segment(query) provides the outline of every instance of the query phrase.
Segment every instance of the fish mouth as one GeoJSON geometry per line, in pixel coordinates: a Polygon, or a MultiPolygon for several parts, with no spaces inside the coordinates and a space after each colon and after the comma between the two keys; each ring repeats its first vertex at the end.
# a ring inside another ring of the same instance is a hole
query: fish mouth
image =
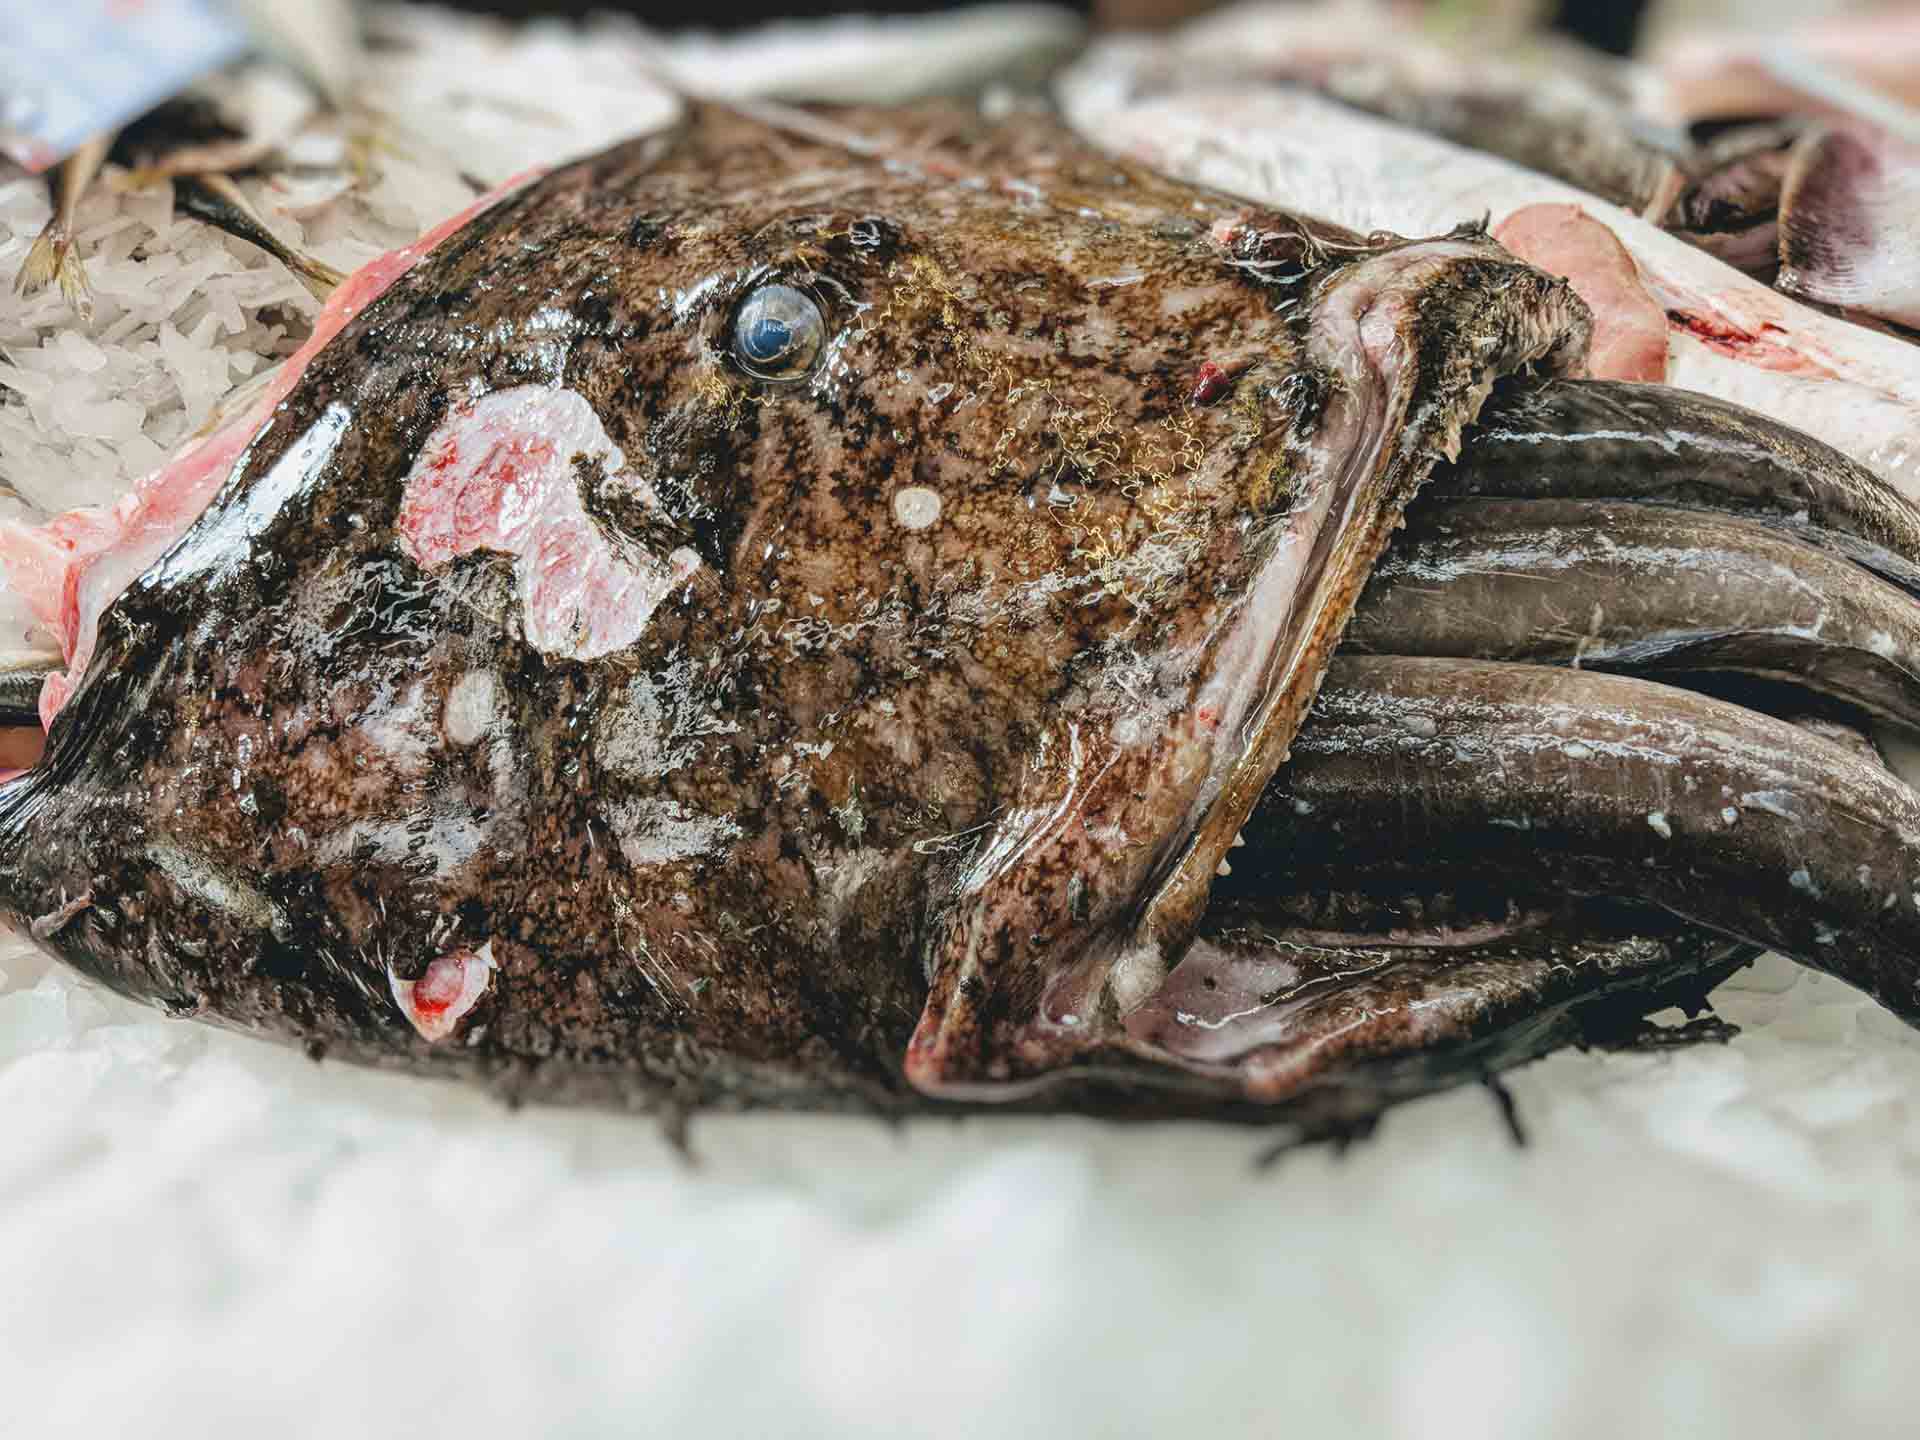
{"type": "Polygon", "coordinates": [[[1451,456],[1497,379],[1520,371],[1579,374],[1591,334],[1590,314],[1566,284],[1523,265],[1474,230],[1428,240],[1388,242],[1341,265],[1318,283],[1303,323],[1305,363],[1325,381],[1287,512],[1273,521],[1265,553],[1213,646],[1183,714],[1174,716],[1148,767],[1161,793],[1133,813],[1162,837],[1131,878],[1120,876],[1114,906],[1072,935],[1039,934],[1037,888],[1012,874],[1020,866],[1061,874],[1088,862],[1108,864],[1086,823],[1095,811],[1124,809],[1128,767],[1093,757],[1051,808],[1029,810],[982,849],[999,868],[951,910],[930,952],[928,1001],[905,1054],[904,1075],[923,1094],[966,1100],[1015,1099],[1056,1072],[1114,1052],[1179,1065],[1178,1058],[1127,1032],[1124,1020],[1158,993],[1202,922],[1215,877],[1306,715],[1362,588],[1406,506],[1436,461],[1451,456]]]}
{"type": "Polygon", "coordinates": [[[1303,721],[1371,570],[1435,462],[1457,458],[1462,435],[1502,374],[1537,367],[1554,374],[1582,369],[1591,331],[1586,307],[1566,287],[1542,286],[1537,309],[1504,313],[1491,292],[1518,267],[1484,239],[1450,237],[1405,245],[1338,271],[1315,304],[1306,334],[1308,358],[1332,379],[1311,447],[1316,480],[1302,487],[1310,501],[1289,515],[1212,672],[1200,703],[1237,717],[1218,750],[1213,775],[1188,812],[1189,840],[1146,906],[1142,934],[1177,945],[1196,928],[1214,876],[1303,721]],[[1443,336],[1463,355],[1437,363],[1432,351],[1443,336]]]}

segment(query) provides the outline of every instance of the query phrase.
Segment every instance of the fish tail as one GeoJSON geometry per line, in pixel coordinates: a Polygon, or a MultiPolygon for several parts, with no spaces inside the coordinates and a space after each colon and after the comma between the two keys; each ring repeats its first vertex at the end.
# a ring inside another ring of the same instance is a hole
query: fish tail
{"type": "Polygon", "coordinates": [[[60,268],[61,257],[71,242],[57,219],[49,219],[33,243],[15,278],[14,288],[15,294],[26,295],[37,293],[55,280],[60,268]]]}
{"type": "Polygon", "coordinates": [[[93,311],[92,290],[70,230],[57,216],[48,222],[34,242],[15,277],[14,292],[22,296],[35,294],[56,282],[71,308],[85,320],[91,320],[93,311]]]}
{"type": "Polygon", "coordinates": [[[289,249],[283,258],[284,263],[317,300],[324,302],[346,279],[345,274],[317,259],[302,252],[289,249]]]}

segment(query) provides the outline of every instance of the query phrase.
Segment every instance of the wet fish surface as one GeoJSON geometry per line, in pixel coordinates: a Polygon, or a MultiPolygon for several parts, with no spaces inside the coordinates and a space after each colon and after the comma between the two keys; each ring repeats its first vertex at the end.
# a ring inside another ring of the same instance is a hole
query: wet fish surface
{"type": "Polygon", "coordinates": [[[1592,317],[1568,284],[1521,263],[1472,223],[1423,240],[1355,232],[1179,182],[1086,145],[1040,113],[696,106],[677,130],[622,145],[505,192],[339,286],[308,344],[255,405],[108,513],[0,529],[0,555],[64,650],[40,692],[46,756],[0,789],[0,902],[39,943],[129,995],[344,1058],[472,1079],[507,1095],[664,1110],[765,1104],[897,1111],[971,1105],[1260,1119],[1336,1135],[1396,1100],[1482,1075],[1703,989],[1766,944],[1847,977],[1913,1016],[1913,921],[1895,901],[1920,852],[1917,803],[1850,731],[1781,724],[1750,707],[1909,719],[1920,521],[1892,486],[1844,455],[1735,405],[1662,387],[1585,381],[1592,317]],[[1503,658],[1577,663],[1595,657],[1703,687],[1747,686],[1743,703],[1503,658]],[[1589,603],[1625,572],[1641,590],[1607,622],[1589,603]],[[1784,886],[1774,873],[1803,848],[1823,858],[1784,886]],[[1536,842],[1504,861],[1516,805],[1536,842]],[[1358,602],[1356,645],[1382,654],[1333,658],[1358,602]],[[1711,566],[1740,566],[1741,585],[1700,588],[1711,566]]]}
{"type": "Polygon", "coordinates": [[[479,1078],[508,1093],[661,1107],[757,1103],[880,1107],[1004,1098],[1129,1113],[1243,1103],[1239,1082],[1183,1067],[1125,1028],[1199,930],[1213,878],[1295,733],[1362,582],[1415,489],[1503,373],[1578,367],[1588,315],[1564,284],[1521,265],[1471,228],[1426,242],[1361,237],[1174,183],[1090,149],[1035,115],[991,125],[960,109],[755,115],[702,107],[678,130],[577,162],[505,198],[445,240],[312,356],[205,512],[149,565],[158,490],[141,497],[124,592],[69,574],[57,593],[93,597],[71,620],[81,671],[42,698],[54,716],[44,763],[0,790],[0,893],[45,945],[126,993],[341,1056],[479,1078]]]}
{"type": "Polygon", "coordinates": [[[1482,660],[1343,656],[1333,663],[1316,717],[1249,825],[1243,859],[1220,886],[1220,904],[1270,917],[1298,915],[1296,898],[1349,888],[1374,897],[1383,916],[1409,892],[1491,884],[1517,895],[1628,896],[1841,976],[1911,1021],[1920,1013],[1920,988],[1912,958],[1920,949],[1920,795],[1859,749],[1719,700],[1635,678],[1482,660]]]}
{"type": "Polygon", "coordinates": [[[1736,672],[1799,685],[1911,730],[1920,728],[1920,609],[1908,596],[1856,566],[1750,521],[1657,506],[1541,500],[1488,500],[1424,506],[1404,538],[1375,570],[1347,635],[1347,648],[1377,653],[1521,660],[1665,676],[1680,672],[1736,672]]]}

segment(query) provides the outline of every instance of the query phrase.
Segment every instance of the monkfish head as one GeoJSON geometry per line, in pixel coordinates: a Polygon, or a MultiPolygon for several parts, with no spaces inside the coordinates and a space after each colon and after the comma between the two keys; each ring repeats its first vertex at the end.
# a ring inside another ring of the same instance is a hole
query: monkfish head
{"type": "Polygon", "coordinates": [[[679,127],[559,169],[472,219],[354,315],[290,383],[204,512],[91,617],[98,639],[37,769],[0,790],[0,890],[59,952],[130,993],[369,1058],[428,1060],[601,1093],[788,1096],[847,1088],[989,1098],[1104,1065],[1162,1064],[1122,1023],[1167,977],[1226,851],[1297,727],[1358,587],[1417,483],[1504,371],[1577,365],[1586,331],[1578,300],[1470,231],[1424,243],[1346,234],[1166,181],[1088,148],[1036,114],[991,123],[962,110],[753,113],[700,107],[679,127]]]}

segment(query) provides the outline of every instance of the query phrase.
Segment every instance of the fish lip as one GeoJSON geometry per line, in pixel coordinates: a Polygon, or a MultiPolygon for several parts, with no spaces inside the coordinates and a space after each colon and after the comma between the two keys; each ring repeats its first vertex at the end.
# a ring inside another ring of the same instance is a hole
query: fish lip
{"type": "MultiPolygon", "coordinates": [[[[1257,691],[1238,727],[1223,726],[1213,775],[1189,811],[1188,839],[1145,907],[1139,939],[1177,948],[1194,932],[1217,869],[1302,722],[1373,563],[1436,459],[1458,454],[1460,435],[1491,389],[1495,364],[1491,354],[1483,361],[1484,377],[1449,406],[1429,395],[1421,412],[1413,408],[1420,381],[1416,339],[1431,281],[1464,262],[1515,263],[1489,240],[1456,236],[1404,243],[1339,271],[1314,304],[1306,331],[1307,354],[1338,378],[1317,443],[1325,453],[1326,425],[1346,426],[1354,438],[1336,451],[1333,473],[1319,488],[1328,508],[1314,530],[1302,585],[1293,585],[1289,598],[1296,601],[1303,588],[1320,601],[1291,645],[1285,624],[1299,613],[1291,606],[1277,625],[1255,601],[1261,589],[1283,576],[1289,557],[1277,552],[1265,561],[1229,645],[1247,650],[1258,667],[1257,691]],[[1359,396],[1359,413],[1339,414],[1359,396]]],[[[1534,337],[1519,336],[1505,368],[1538,362],[1558,371],[1582,367],[1591,330],[1585,306],[1563,288],[1569,326],[1542,320],[1534,337]]],[[[1231,650],[1213,667],[1216,681],[1232,671],[1231,650]]]]}
{"type": "MultiPolygon", "coordinates": [[[[904,1059],[905,1076],[920,1091],[939,1097],[984,1083],[1001,1089],[1090,1054],[1115,1049],[1177,1065],[1125,1034],[1124,1017],[1155,994],[1200,924],[1219,865],[1279,765],[1314,696],[1371,565],[1435,460],[1457,452],[1461,432],[1500,376],[1528,366],[1578,373],[1591,335],[1591,315],[1567,286],[1523,265],[1485,237],[1457,234],[1425,241],[1395,241],[1342,267],[1316,291],[1306,326],[1306,358],[1329,372],[1335,386],[1312,437],[1311,481],[1235,604],[1238,612],[1212,642],[1192,700],[1174,723],[1191,727],[1211,705],[1212,737],[1180,819],[1156,842],[1162,857],[1122,907],[1057,958],[1038,962],[1014,949],[1006,974],[1026,996],[990,1014],[958,982],[995,922],[983,911],[965,911],[952,977],[937,973],[904,1059]]],[[[1166,763],[1181,765],[1177,740],[1166,763]]]]}

